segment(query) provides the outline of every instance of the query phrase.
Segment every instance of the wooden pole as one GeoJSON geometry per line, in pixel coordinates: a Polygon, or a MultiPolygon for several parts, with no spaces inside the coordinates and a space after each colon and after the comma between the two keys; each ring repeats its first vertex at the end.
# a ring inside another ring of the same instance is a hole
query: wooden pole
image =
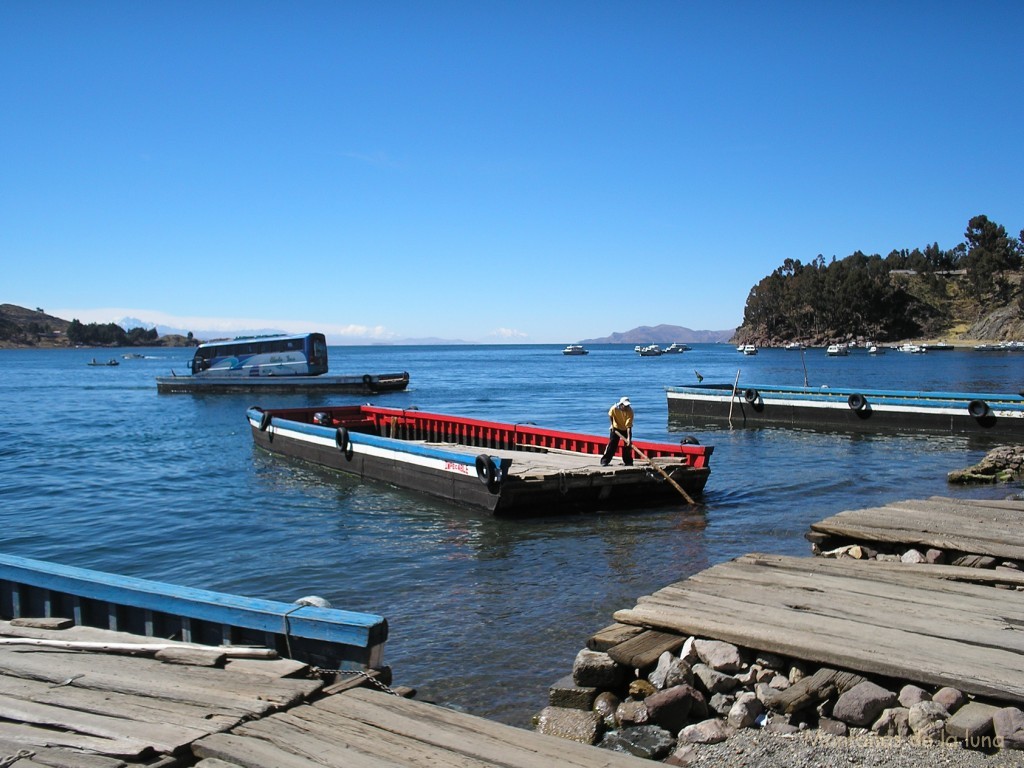
{"type": "Polygon", "coordinates": [[[740,369],[738,369],[735,381],[732,389],[728,419],[728,424],[731,430],[732,428],[732,418],[733,406],[735,402],[740,374],[740,369]]]}
{"type": "Polygon", "coordinates": [[[662,468],[653,462],[646,454],[633,444],[620,432],[616,429],[616,434],[623,440],[625,444],[634,450],[640,457],[646,461],[656,470],[682,495],[689,504],[693,505],[697,504],[694,500],[682,486],[677,482],[662,468]]]}

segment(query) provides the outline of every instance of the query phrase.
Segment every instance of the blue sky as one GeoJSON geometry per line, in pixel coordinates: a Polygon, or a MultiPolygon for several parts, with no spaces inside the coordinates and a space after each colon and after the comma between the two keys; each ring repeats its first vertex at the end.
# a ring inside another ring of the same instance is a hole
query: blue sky
{"type": "Polygon", "coordinates": [[[1018,2],[465,2],[103,2],[7,0],[0,5],[0,256],[3,278],[0,300],[94,323],[130,316],[187,328],[324,330],[339,342],[419,338],[562,343],[663,323],[714,331],[738,326],[750,288],[785,260],[960,243],[969,218],[983,213],[1015,234],[1024,228],[1024,45],[1024,3],[1018,2]]]}

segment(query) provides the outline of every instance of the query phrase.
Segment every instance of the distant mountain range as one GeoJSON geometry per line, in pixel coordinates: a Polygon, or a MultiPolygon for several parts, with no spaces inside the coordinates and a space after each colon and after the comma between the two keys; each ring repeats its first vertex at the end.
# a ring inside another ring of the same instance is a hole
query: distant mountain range
{"type": "Polygon", "coordinates": [[[663,344],[675,342],[684,343],[708,343],[727,342],[735,335],[735,329],[715,331],[707,330],[693,330],[685,327],[663,324],[655,326],[641,326],[622,333],[617,332],[602,338],[583,339],[580,343],[584,344],[611,343],[636,344],[663,344]]]}
{"type": "MultiPolygon", "coordinates": [[[[49,315],[39,309],[33,310],[10,304],[0,304],[0,346],[65,346],[68,320],[49,315]]],[[[697,331],[684,327],[664,324],[655,326],[643,326],[621,333],[617,332],[602,338],[585,339],[577,343],[613,343],[630,344],[711,343],[728,341],[734,336],[735,330],[712,331],[704,330],[697,331]]],[[[160,337],[180,337],[183,344],[190,331],[193,338],[200,341],[248,336],[284,334],[281,329],[269,328],[240,329],[231,331],[203,329],[186,329],[151,323],[135,317],[125,317],[115,322],[128,332],[139,327],[146,330],[155,329],[160,337]]],[[[411,338],[387,341],[333,337],[328,333],[328,344],[435,345],[486,343],[432,337],[411,338]]]]}

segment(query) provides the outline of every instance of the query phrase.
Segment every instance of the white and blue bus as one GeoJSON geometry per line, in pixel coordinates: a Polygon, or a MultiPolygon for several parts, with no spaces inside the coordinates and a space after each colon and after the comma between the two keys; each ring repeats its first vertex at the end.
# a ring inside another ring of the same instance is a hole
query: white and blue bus
{"type": "Polygon", "coordinates": [[[328,372],[328,354],[325,336],[321,332],[295,335],[244,337],[201,344],[197,349],[189,367],[194,376],[314,376],[328,372]]]}

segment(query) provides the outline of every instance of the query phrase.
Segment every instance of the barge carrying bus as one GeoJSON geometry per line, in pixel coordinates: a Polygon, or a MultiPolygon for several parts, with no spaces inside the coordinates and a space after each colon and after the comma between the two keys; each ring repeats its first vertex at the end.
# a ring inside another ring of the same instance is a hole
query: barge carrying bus
{"type": "Polygon", "coordinates": [[[345,375],[327,375],[329,366],[327,341],[323,333],[243,337],[200,344],[188,364],[190,375],[177,375],[173,370],[171,376],[157,377],[158,393],[310,392],[323,393],[376,393],[406,389],[409,379],[408,373],[345,375]]]}
{"type": "Polygon", "coordinates": [[[1024,396],[1019,394],[971,393],[928,391],[873,390],[838,387],[818,388],[753,384],[739,387],[729,383],[702,384],[666,387],[669,420],[683,426],[702,426],[713,424],[735,427],[788,427],[863,432],[921,432],[993,436],[1018,439],[1024,435],[1024,396]]]}
{"type": "Polygon", "coordinates": [[[710,473],[709,460],[714,447],[696,444],[693,437],[676,444],[633,441],[638,459],[629,467],[616,460],[609,466],[600,465],[608,437],[404,409],[360,405],[273,409],[252,406],[246,413],[255,445],[272,453],[319,465],[367,480],[384,482],[424,493],[452,503],[507,516],[638,508],[668,503],[692,502],[703,490],[710,473]]]}

